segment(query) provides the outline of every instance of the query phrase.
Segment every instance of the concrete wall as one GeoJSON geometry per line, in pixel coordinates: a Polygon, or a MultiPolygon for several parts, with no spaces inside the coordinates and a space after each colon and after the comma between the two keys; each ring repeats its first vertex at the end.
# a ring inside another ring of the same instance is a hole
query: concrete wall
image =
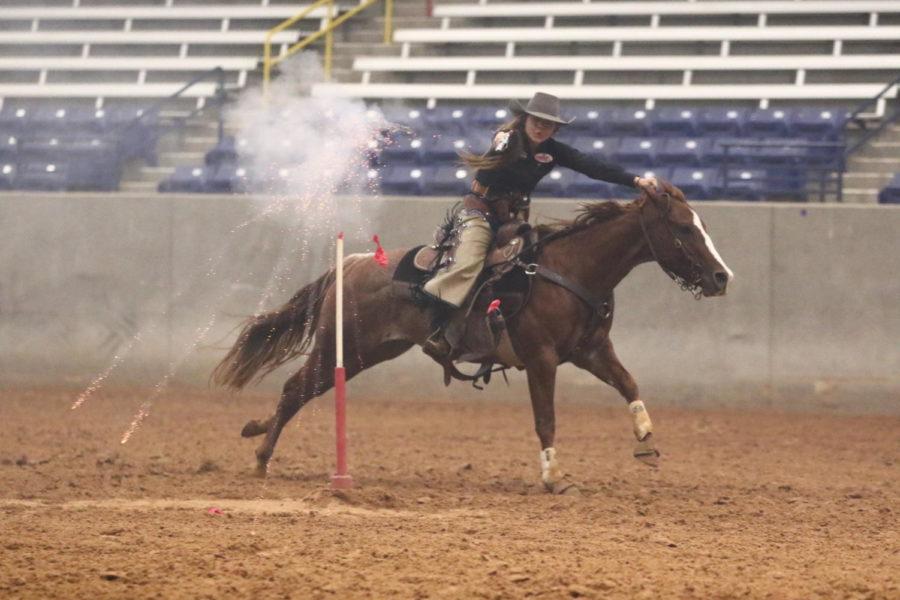
{"type": "MultiPolygon", "coordinates": [[[[167,378],[204,385],[210,370],[234,340],[234,329],[249,313],[278,305],[330,264],[330,225],[300,235],[282,219],[258,217],[267,200],[232,197],[141,197],[122,195],[14,195],[0,195],[0,385],[56,384],[82,386],[111,367],[110,382],[154,384],[167,378]]],[[[821,401],[838,402],[849,397],[896,405],[900,379],[900,210],[892,207],[697,203],[718,248],[737,276],[727,297],[697,301],[680,290],[654,265],[640,266],[618,289],[613,339],[621,359],[649,395],[673,401],[769,401],[775,396],[820,394],[821,401]]],[[[452,199],[391,199],[365,206],[367,215],[348,224],[348,251],[371,251],[370,233],[378,232],[388,248],[426,242],[452,199]]],[[[428,394],[474,395],[463,383],[444,391],[437,370],[416,349],[395,362],[379,367],[353,381],[354,390],[412,386],[428,394]]],[[[609,395],[592,377],[569,366],[561,371],[560,396],[609,395]]],[[[576,203],[561,200],[536,202],[538,219],[571,216],[576,203]]],[[[493,384],[491,394],[525,396],[524,376],[516,375],[512,386],[493,384]]],[[[279,387],[285,376],[276,372],[266,385],[279,387]]]]}

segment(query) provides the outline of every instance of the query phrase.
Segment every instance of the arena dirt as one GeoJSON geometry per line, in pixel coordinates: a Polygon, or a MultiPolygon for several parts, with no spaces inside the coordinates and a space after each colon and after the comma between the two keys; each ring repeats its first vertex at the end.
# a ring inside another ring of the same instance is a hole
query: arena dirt
{"type": "Polygon", "coordinates": [[[351,396],[351,470],[358,486],[347,493],[332,493],[326,485],[333,463],[331,402],[321,398],[286,428],[266,481],[250,476],[256,442],[237,436],[246,419],[268,416],[274,405],[273,395],[171,392],[155,401],[147,417],[126,445],[119,441],[150,391],[103,390],[75,412],[69,409],[76,392],[55,390],[6,390],[0,400],[0,586],[1,598],[730,598],[900,598],[900,541],[899,530],[900,418],[798,412],[661,409],[647,399],[664,459],[656,471],[632,459],[630,423],[624,406],[613,402],[560,402],[557,445],[562,466],[582,488],[581,496],[551,496],[539,486],[538,448],[528,402],[430,401],[410,393],[404,398],[351,396]]]}

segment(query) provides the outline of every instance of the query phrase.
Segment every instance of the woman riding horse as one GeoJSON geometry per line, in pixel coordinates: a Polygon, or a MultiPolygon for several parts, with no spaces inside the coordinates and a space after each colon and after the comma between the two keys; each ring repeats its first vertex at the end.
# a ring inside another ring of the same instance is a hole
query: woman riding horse
{"type": "MultiPolygon", "coordinates": [[[[464,196],[462,209],[457,213],[454,224],[458,243],[453,260],[448,267],[425,284],[424,293],[441,304],[457,309],[463,304],[482,269],[487,252],[500,225],[515,219],[526,220],[531,193],[540,180],[558,166],[566,167],[596,179],[640,189],[656,188],[657,182],[654,177],[642,177],[579,151],[552,138],[561,126],[571,123],[559,115],[559,98],[538,91],[524,107],[516,101],[509,103],[515,118],[498,129],[488,153],[481,156],[465,153],[461,154],[463,161],[476,171],[470,192],[464,196]]],[[[440,327],[426,342],[423,349],[441,363],[452,351],[440,327]]]]}

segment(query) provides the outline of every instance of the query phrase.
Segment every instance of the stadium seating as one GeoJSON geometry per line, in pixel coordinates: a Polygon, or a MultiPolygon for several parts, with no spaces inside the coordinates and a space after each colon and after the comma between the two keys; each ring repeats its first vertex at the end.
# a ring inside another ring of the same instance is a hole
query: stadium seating
{"type": "Polygon", "coordinates": [[[885,187],[879,192],[878,199],[878,203],[893,204],[900,204],[900,173],[897,173],[885,187]]]}
{"type": "MultiPolygon", "coordinates": [[[[0,98],[160,98],[169,96],[197,74],[218,67],[224,69],[229,86],[244,87],[249,73],[257,67],[266,31],[277,22],[295,15],[304,7],[293,3],[226,0],[218,3],[148,2],[70,2],[68,6],[13,6],[0,9],[0,70],[14,74],[0,85],[0,98]]],[[[275,53],[281,53],[289,45],[324,25],[327,7],[318,7],[293,27],[274,35],[275,53]]],[[[216,94],[216,84],[204,82],[186,91],[184,95],[200,103],[216,94]]],[[[341,2],[337,4],[338,13],[347,10],[341,2]]]]}

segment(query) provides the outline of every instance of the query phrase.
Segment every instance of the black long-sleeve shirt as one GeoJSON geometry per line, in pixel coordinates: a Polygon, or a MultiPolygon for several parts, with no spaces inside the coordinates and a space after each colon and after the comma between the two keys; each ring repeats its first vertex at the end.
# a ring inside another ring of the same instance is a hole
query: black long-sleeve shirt
{"type": "MultiPolygon", "coordinates": [[[[569,168],[594,179],[606,181],[634,188],[635,174],[627,172],[619,166],[607,163],[594,156],[582,152],[566,144],[551,138],[541,143],[533,153],[526,142],[522,145],[525,149],[520,157],[506,166],[491,170],[478,170],[474,177],[483,187],[489,187],[492,193],[514,192],[529,195],[541,179],[558,166],[569,168]]],[[[518,130],[511,135],[523,135],[518,130]]],[[[492,147],[490,154],[496,154],[492,147]]]]}

